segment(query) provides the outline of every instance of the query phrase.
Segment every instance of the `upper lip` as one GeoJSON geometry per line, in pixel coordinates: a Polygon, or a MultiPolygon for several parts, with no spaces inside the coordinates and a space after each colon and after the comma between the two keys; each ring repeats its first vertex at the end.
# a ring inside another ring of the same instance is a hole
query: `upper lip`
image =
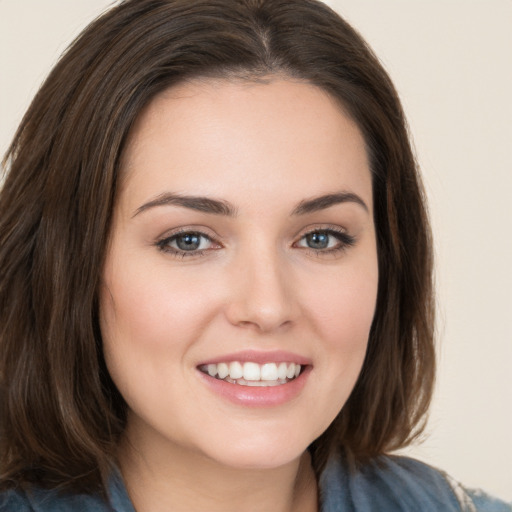
{"type": "Polygon", "coordinates": [[[226,363],[236,361],[243,363],[244,362],[254,362],[259,364],[270,363],[279,363],[283,362],[292,363],[303,365],[311,365],[311,360],[302,356],[291,352],[278,350],[272,351],[266,351],[246,350],[243,351],[220,355],[203,361],[197,366],[200,366],[210,364],[226,363]]]}

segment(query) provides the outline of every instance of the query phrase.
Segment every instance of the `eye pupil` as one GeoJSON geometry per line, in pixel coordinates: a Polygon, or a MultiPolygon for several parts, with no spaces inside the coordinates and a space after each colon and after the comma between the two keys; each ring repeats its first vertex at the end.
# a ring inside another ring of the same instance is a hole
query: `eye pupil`
{"type": "Polygon", "coordinates": [[[200,235],[191,233],[185,234],[180,236],[176,238],[176,245],[180,250],[189,251],[195,250],[199,248],[201,241],[200,235]]]}
{"type": "Polygon", "coordinates": [[[317,249],[323,249],[328,247],[329,243],[329,234],[320,232],[314,232],[306,235],[306,240],[307,244],[310,248],[317,249]]]}

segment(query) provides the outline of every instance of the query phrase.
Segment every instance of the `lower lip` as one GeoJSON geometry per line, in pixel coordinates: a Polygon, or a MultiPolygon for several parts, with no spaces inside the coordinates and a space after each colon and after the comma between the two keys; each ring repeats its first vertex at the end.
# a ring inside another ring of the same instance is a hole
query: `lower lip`
{"type": "Polygon", "coordinates": [[[198,370],[201,378],[214,393],[229,401],[238,405],[242,405],[248,407],[269,407],[282,405],[291,401],[299,395],[305,385],[311,370],[311,366],[307,366],[298,377],[284,384],[276,386],[260,387],[255,387],[233,384],[210,376],[198,370]]]}

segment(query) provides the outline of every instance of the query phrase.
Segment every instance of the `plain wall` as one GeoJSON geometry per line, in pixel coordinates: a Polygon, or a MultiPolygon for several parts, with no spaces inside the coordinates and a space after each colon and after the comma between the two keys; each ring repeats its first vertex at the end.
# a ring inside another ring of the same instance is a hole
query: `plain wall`
{"type": "MultiPolygon", "coordinates": [[[[439,316],[438,327],[440,370],[438,386],[425,443],[406,452],[447,471],[464,483],[512,500],[512,380],[510,369],[512,358],[512,154],[512,2],[508,0],[332,0],[328,2],[360,31],[374,49],[393,78],[405,105],[429,197],[436,242],[439,316]]],[[[0,153],[4,153],[18,123],[41,82],[66,46],[90,20],[114,2],[102,0],[0,0],[0,153]]]]}

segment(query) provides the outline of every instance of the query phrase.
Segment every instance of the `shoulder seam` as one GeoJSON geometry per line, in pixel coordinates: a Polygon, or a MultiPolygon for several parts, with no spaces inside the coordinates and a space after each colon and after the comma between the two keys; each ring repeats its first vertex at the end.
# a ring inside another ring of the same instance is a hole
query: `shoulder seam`
{"type": "Polygon", "coordinates": [[[454,479],[449,475],[441,470],[442,477],[443,476],[457,500],[460,506],[461,512],[478,512],[471,498],[459,482],[454,479]]]}

